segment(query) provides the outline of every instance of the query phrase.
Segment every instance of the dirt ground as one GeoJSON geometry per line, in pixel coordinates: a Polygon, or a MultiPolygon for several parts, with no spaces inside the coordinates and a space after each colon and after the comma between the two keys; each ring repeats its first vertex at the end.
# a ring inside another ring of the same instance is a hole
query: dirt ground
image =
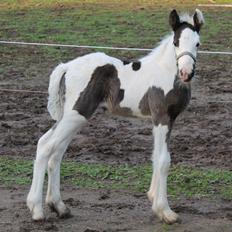
{"type": "MultiPolygon", "coordinates": [[[[186,111],[179,116],[176,122],[172,133],[171,146],[172,162],[205,167],[211,166],[232,169],[231,153],[232,149],[231,139],[232,135],[232,125],[231,121],[232,115],[232,71],[231,66],[232,58],[228,56],[213,56],[199,54],[196,78],[193,82],[191,102],[186,111]]],[[[110,115],[100,108],[91,119],[88,124],[75,138],[68,149],[66,158],[83,162],[91,162],[116,164],[121,163],[136,164],[150,162],[153,141],[151,121],[134,118],[127,118],[110,115]]],[[[37,141],[53,124],[47,111],[47,94],[41,94],[5,92],[0,90],[0,119],[1,123],[0,138],[0,154],[7,156],[19,156],[34,159],[37,141]]],[[[47,58],[37,59],[42,56],[37,49],[31,47],[27,48],[18,48],[18,56],[10,64],[4,63],[6,71],[4,75],[0,75],[0,88],[19,89],[47,91],[49,76],[53,68],[57,65],[59,61],[51,61],[47,58]]],[[[8,53],[3,61],[10,59],[8,53]]],[[[73,53],[70,57],[77,57],[73,53]]],[[[79,55],[86,52],[82,51],[79,55]]]]}
{"type": "MultiPolygon", "coordinates": [[[[171,149],[172,163],[203,167],[214,167],[232,170],[232,161],[231,157],[232,149],[231,139],[232,135],[232,82],[231,57],[199,55],[196,79],[193,83],[192,100],[188,108],[177,120],[171,138],[171,149]]],[[[145,195],[126,191],[110,191],[81,189],[65,186],[62,191],[67,205],[72,209],[73,217],[65,220],[58,220],[54,214],[48,213],[49,217],[45,223],[33,223],[25,204],[25,199],[29,187],[22,187],[8,188],[1,186],[0,191],[0,231],[18,231],[22,232],[37,231],[76,231],[80,232],[115,231],[165,231],[165,226],[154,217],[151,211],[151,206],[145,195]]],[[[105,163],[115,165],[125,163],[137,165],[149,162],[153,143],[152,132],[152,125],[150,121],[133,118],[124,118],[110,115],[100,108],[92,118],[86,128],[77,135],[69,147],[66,155],[66,159],[87,163],[105,163]]],[[[33,159],[35,155],[36,144],[40,136],[54,124],[46,111],[47,94],[16,93],[0,91],[0,155],[4,156],[29,159],[33,159]]],[[[171,205],[181,215],[182,223],[170,227],[168,231],[188,232],[195,231],[231,231],[232,221],[231,209],[232,203],[219,200],[211,201],[203,199],[176,199],[171,201],[171,205]]],[[[5,74],[0,76],[1,88],[21,89],[47,91],[48,76],[57,61],[45,59],[36,60],[35,54],[40,54],[37,49],[32,47],[27,49],[19,48],[17,57],[7,63],[4,56],[5,74]]]]}
{"type": "Polygon", "coordinates": [[[0,215],[1,219],[0,226],[0,231],[5,232],[10,232],[14,231],[21,232],[26,232],[33,231],[37,232],[48,231],[65,231],[88,232],[117,232],[121,231],[134,232],[156,232],[160,231],[187,232],[203,231],[204,232],[218,232],[231,231],[232,221],[232,203],[223,201],[202,201],[198,199],[179,199],[171,202],[174,210],[180,214],[182,220],[181,224],[176,224],[169,227],[163,224],[152,214],[149,202],[144,194],[133,193],[126,191],[84,190],[66,186],[63,190],[64,194],[64,201],[72,211],[72,217],[68,219],[57,219],[56,215],[52,213],[46,208],[46,212],[48,216],[46,222],[32,222],[31,218],[25,203],[25,197],[29,188],[20,187],[16,187],[12,189],[0,187],[1,198],[0,199],[0,215]]]}

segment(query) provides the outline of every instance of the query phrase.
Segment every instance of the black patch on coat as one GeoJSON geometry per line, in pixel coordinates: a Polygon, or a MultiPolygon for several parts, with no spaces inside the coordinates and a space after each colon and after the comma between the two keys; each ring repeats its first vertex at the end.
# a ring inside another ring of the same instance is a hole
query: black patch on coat
{"type": "Polygon", "coordinates": [[[123,65],[127,65],[131,63],[129,60],[122,60],[123,64],[123,65]]]}
{"type": "Polygon", "coordinates": [[[147,115],[151,115],[152,117],[153,123],[156,125],[160,124],[164,125],[168,125],[170,120],[168,115],[167,112],[167,106],[165,98],[164,92],[161,88],[153,87],[155,86],[151,87],[150,87],[141,100],[139,104],[139,108],[140,108],[142,114],[147,115]]]}
{"type": "Polygon", "coordinates": [[[184,83],[176,76],[174,84],[174,88],[167,93],[166,98],[166,102],[168,106],[168,115],[170,116],[171,122],[175,122],[174,121],[179,114],[186,108],[190,101],[191,97],[191,88],[190,83],[184,83]]]}
{"type": "Polygon", "coordinates": [[[120,103],[124,98],[124,89],[120,89],[117,97],[115,101],[113,102],[115,102],[114,107],[110,107],[108,103],[108,108],[111,113],[116,114],[122,116],[124,116],[131,117],[133,113],[131,109],[127,107],[122,107],[121,108],[120,103]]]}
{"type": "Polygon", "coordinates": [[[134,61],[132,64],[132,68],[134,71],[138,71],[141,67],[141,62],[139,61],[134,61]]]}
{"type": "Polygon", "coordinates": [[[128,107],[123,107],[117,106],[119,107],[115,107],[112,113],[113,113],[120,116],[129,117],[134,117],[133,115],[133,111],[128,107]]]}
{"type": "Polygon", "coordinates": [[[116,69],[114,65],[110,64],[106,64],[106,65],[96,68],[93,73],[91,79],[86,87],[83,92],[81,92],[79,97],[73,108],[75,110],[76,110],[87,119],[89,119],[97,108],[99,104],[105,100],[107,101],[108,106],[110,110],[114,109],[119,100],[123,98],[123,92],[120,93],[120,82],[118,78],[118,74],[116,69]]]}
{"type": "Polygon", "coordinates": [[[167,125],[171,128],[177,116],[185,109],[189,102],[191,97],[191,89],[189,84],[185,84],[178,80],[177,76],[174,82],[174,88],[168,92],[165,97],[163,89],[156,87],[150,87],[141,100],[139,104],[140,109],[142,114],[147,115],[151,115],[153,122],[156,126],[160,125],[158,124],[167,125]]]}
{"type": "MultiPolygon", "coordinates": [[[[65,78],[66,72],[62,75],[59,85],[59,89],[58,92],[60,104],[61,109],[64,109],[65,96],[66,92],[65,78]]],[[[52,130],[55,130],[59,122],[59,121],[57,122],[53,125],[52,130]]],[[[61,120],[60,118],[59,120],[61,120]]]]}
{"type": "Polygon", "coordinates": [[[62,76],[60,81],[58,95],[59,93],[59,98],[62,104],[63,105],[65,101],[66,88],[65,83],[65,79],[66,71],[62,76]]]}
{"type": "Polygon", "coordinates": [[[145,93],[143,97],[140,101],[139,104],[139,108],[140,110],[143,115],[151,115],[151,113],[148,99],[149,93],[151,88],[150,87],[146,93],[145,93]]]}
{"type": "Polygon", "coordinates": [[[140,61],[136,61],[122,60],[123,64],[123,65],[127,65],[131,63],[132,63],[132,69],[135,71],[139,70],[141,67],[141,62],[140,61]]]}
{"type": "Polygon", "coordinates": [[[120,89],[119,92],[118,96],[118,100],[117,103],[120,103],[124,98],[124,89],[120,89]]]}

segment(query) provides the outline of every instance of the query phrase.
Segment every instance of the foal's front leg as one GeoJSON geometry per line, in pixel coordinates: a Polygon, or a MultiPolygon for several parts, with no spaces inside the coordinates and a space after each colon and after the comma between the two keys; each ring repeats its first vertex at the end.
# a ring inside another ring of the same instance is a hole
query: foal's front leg
{"type": "Polygon", "coordinates": [[[178,219],[178,215],[170,209],[167,198],[167,178],[171,160],[170,155],[167,144],[167,138],[169,131],[168,125],[159,124],[158,126],[154,126],[153,130],[153,134],[155,138],[153,154],[152,153],[153,168],[153,172],[152,179],[149,192],[148,191],[148,196],[149,200],[153,202],[152,208],[156,215],[162,220],[169,224],[175,223],[178,219]]]}

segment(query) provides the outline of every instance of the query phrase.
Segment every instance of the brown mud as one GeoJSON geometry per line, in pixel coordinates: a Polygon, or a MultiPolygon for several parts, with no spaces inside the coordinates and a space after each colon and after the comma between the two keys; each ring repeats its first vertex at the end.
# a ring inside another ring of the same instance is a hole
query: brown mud
{"type": "MultiPolygon", "coordinates": [[[[170,150],[173,164],[182,163],[190,165],[208,167],[208,166],[231,169],[232,165],[231,153],[232,149],[231,139],[232,135],[232,80],[231,57],[199,55],[198,60],[196,78],[193,82],[191,103],[185,111],[177,119],[172,133],[170,150]]],[[[149,162],[153,144],[151,121],[134,118],[127,118],[110,115],[100,108],[91,119],[88,124],[74,139],[68,149],[66,158],[83,162],[100,162],[114,164],[122,163],[137,164],[149,162]]],[[[54,123],[51,119],[46,109],[47,95],[34,93],[17,93],[0,91],[0,154],[7,156],[18,156],[34,159],[37,141],[54,123]]],[[[38,61],[33,55],[43,56],[36,49],[28,48],[26,53],[21,53],[26,48],[18,48],[18,55],[12,64],[5,64],[5,74],[0,76],[0,88],[35,90],[46,92],[50,73],[59,61],[50,61],[43,57],[38,61]]]]}
{"type": "Polygon", "coordinates": [[[1,217],[0,228],[0,232],[31,232],[54,231],[87,232],[117,232],[121,231],[134,232],[160,232],[164,231],[181,232],[192,232],[199,231],[208,232],[231,231],[232,221],[232,203],[224,201],[202,201],[198,199],[175,199],[171,204],[174,210],[179,213],[182,220],[181,223],[170,226],[164,225],[152,214],[150,204],[145,195],[126,191],[113,191],[80,189],[66,186],[63,190],[64,195],[63,199],[66,204],[72,211],[72,217],[67,219],[58,219],[55,213],[51,213],[45,206],[47,218],[45,222],[32,222],[28,209],[25,204],[25,200],[28,188],[17,186],[11,189],[0,187],[0,219],[1,217]]]}

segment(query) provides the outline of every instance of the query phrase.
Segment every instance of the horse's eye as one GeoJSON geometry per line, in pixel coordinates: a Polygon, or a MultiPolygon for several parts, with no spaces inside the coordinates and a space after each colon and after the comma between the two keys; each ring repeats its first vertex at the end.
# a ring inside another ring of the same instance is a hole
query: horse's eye
{"type": "Polygon", "coordinates": [[[200,43],[198,43],[197,42],[196,47],[199,47],[200,45],[200,43]]]}

